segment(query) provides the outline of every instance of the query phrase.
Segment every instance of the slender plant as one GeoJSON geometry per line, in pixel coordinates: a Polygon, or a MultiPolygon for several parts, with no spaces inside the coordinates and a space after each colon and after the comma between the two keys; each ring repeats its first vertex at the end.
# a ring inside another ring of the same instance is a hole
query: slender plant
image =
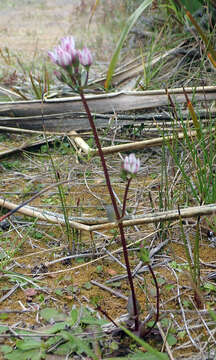
{"type": "MultiPolygon", "coordinates": [[[[82,51],[75,48],[75,42],[73,37],[69,36],[62,39],[60,44],[53,51],[48,53],[49,56],[52,61],[59,66],[60,70],[61,71],[55,72],[58,79],[71,87],[76,92],[80,95],[82,102],[90,123],[98,150],[104,174],[112,205],[114,210],[120,233],[124,256],[133,302],[135,318],[135,330],[138,331],[139,325],[136,296],[130,266],[125,235],[122,223],[122,216],[119,211],[111,183],[105,159],[100,142],[94,120],[86,100],[84,93],[84,89],[88,83],[89,70],[92,63],[92,55],[89,49],[85,46],[82,51]]],[[[140,161],[134,156],[130,157],[130,160],[126,158],[123,165],[124,171],[130,174],[131,177],[138,172],[140,165],[140,161]]]]}
{"type": "Polygon", "coordinates": [[[87,87],[88,83],[89,70],[92,63],[92,55],[89,49],[85,46],[82,51],[75,48],[75,42],[73,37],[69,36],[62,39],[59,45],[54,50],[49,52],[48,54],[50,58],[55,64],[59,66],[59,71],[55,73],[58,79],[69,86],[80,95],[86,113],[92,130],[100,158],[111,202],[114,212],[116,221],[119,229],[128,278],[130,287],[134,313],[134,325],[135,331],[139,331],[139,314],[133,280],[129,260],[125,235],[122,222],[126,207],[126,199],[131,180],[136,175],[140,168],[140,160],[136,158],[134,154],[125,157],[122,167],[121,175],[127,182],[123,204],[123,212],[119,210],[111,183],[105,159],[95,124],[94,125],[94,120],[84,94],[84,88],[87,87]]]}

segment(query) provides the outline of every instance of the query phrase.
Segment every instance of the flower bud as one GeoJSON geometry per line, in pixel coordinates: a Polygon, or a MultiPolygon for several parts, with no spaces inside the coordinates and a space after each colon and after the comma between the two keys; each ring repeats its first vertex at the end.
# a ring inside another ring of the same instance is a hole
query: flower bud
{"type": "Polygon", "coordinates": [[[61,48],[61,46],[57,46],[54,50],[53,52],[48,52],[48,55],[53,62],[58,65],[62,67],[66,67],[70,65],[71,65],[72,61],[72,57],[68,52],[61,48]]]}
{"type": "Polygon", "coordinates": [[[79,51],[79,58],[80,62],[83,66],[87,67],[91,66],[92,62],[92,55],[90,51],[87,47],[84,47],[83,50],[79,51]]]}
{"type": "Polygon", "coordinates": [[[66,51],[70,53],[71,51],[71,49],[75,49],[75,42],[73,37],[72,36],[69,36],[62,38],[60,44],[61,48],[66,51]]]}
{"type": "Polygon", "coordinates": [[[123,164],[123,170],[124,170],[128,173],[135,174],[139,171],[140,167],[140,159],[138,158],[136,158],[135,153],[134,155],[133,153],[128,156],[125,157],[123,164]]]}

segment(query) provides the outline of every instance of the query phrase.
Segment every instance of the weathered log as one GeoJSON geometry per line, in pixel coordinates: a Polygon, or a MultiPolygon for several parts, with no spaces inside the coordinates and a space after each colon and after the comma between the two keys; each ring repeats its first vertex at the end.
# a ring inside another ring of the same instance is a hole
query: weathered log
{"type": "MultiPolygon", "coordinates": [[[[84,112],[82,103],[79,96],[72,98],[45,99],[42,103],[40,100],[30,101],[24,101],[8,103],[0,103],[0,126],[17,127],[36,130],[59,131],[64,131],[89,129],[89,125],[88,120],[85,115],[79,114],[84,112]]],[[[120,92],[97,95],[86,95],[89,107],[93,113],[102,113],[100,114],[134,110],[149,109],[169,105],[169,101],[164,89],[157,91],[131,92],[120,92]]],[[[186,88],[189,98],[194,102],[216,100],[216,87],[201,87],[197,88],[186,88]]],[[[174,103],[183,104],[186,102],[182,89],[170,89],[169,92],[171,95],[174,103]]],[[[107,126],[107,119],[99,119],[95,118],[97,127],[107,126]]]]}

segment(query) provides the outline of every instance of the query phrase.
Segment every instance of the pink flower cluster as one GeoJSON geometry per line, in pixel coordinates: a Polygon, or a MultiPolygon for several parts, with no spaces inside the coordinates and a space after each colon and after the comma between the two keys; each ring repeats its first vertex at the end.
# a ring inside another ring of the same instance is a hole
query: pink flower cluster
{"type": "Polygon", "coordinates": [[[134,155],[133,153],[128,156],[125,157],[123,164],[123,170],[124,170],[128,173],[132,174],[136,174],[140,169],[140,159],[138,158],[136,158],[135,153],[134,155]]]}
{"type": "Polygon", "coordinates": [[[53,51],[49,51],[48,54],[52,62],[60,66],[61,67],[66,68],[70,66],[75,65],[77,66],[79,63],[85,67],[88,68],[91,66],[92,62],[92,55],[90,51],[87,47],[84,47],[83,50],[77,50],[76,51],[74,38],[72,36],[68,36],[61,39],[60,45],[56,46],[53,51]]]}

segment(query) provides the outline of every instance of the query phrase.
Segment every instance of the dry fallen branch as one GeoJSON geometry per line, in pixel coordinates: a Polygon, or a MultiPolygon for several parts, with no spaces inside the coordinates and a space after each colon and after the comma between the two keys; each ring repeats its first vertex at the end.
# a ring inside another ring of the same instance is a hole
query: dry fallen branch
{"type": "MultiPolygon", "coordinates": [[[[61,215],[56,216],[52,215],[50,215],[44,212],[40,212],[29,206],[25,205],[26,206],[21,207],[17,212],[21,213],[25,215],[43,220],[51,223],[60,224],[65,224],[64,217],[61,215]]],[[[70,225],[75,228],[79,230],[83,230],[88,231],[90,230],[89,226],[73,221],[69,220],[70,225]]],[[[8,201],[4,199],[0,199],[0,206],[5,207],[12,210],[16,208],[17,206],[18,205],[8,201]]]]}
{"type": "MultiPolygon", "coordinates": [[[[179,219],[179,215],[178,210],[170,210],[168,211],[151,213],[146,215],[142,217],[140,216],[136,218],[130,220],[126,220],[122,221],[123,226],[129,226],[140,225],[150,223],[155,223],[163,221],[174,220],[179,219]]],[[[64,225],[65,223],[64,218],[62,214],[57,214],[51,215],[47,212],[42,213],[29,206],[23,206],[17,211],[28,216],[34,217],[52,223],[60,224],[64,225]]],[[[216,213],[216,203],[207,205],[191,207],[180,209],[182,218],[186,218],[195,217],[203,215],[208,215],[216,213]]],[[[79,230],[90,231],[96,231],[112,229],[119,226],[115,222],[96,225],[86,225],[80,222],[69,220],[70,225],[75,228],[79,230]]],[[[18,205],[3,199],[0,199],[0,205],[9,209],[15,209],[18,205]]],[[[91,222],[93,219],[86,218],[82,220],[86,222],[91,222]]],[[[100,218],[98,222],[101,222],[100,218]]],[[[104,219],[101,220],[104,221],[104,219]]]]}
{"type": "MultiPolygon", "coordinates": [[[[67,98],[45,99],[42,104],[41,100],[27,101],[22,101],[10,103],[0,103],[0,126],[17,127],[34,130],[40,130],[64,132],[72,130],[78,130],[89,129],[88,118],[84,115],[80,115],[83,111],[83,106],[79,95],[72,98],[67,98]]],[[[109,113],[134,110],[149,109],[169,105],[169,100],[165,90],[154,90],[150,91],[144,91],[138,92],[134,91],[128,92],[123,91],[98,95],[86,95],[86,99],[92,113],[109,113]]],[[[216,100],[216,87],[208,87],[185,88],[189,98],[194,102],[216,100]]],[[[181,87],[176,89],[167,89],[174,103],[185,104],[186,100],[181,87]]],[[[95,125],[99,127],[107,125],[107,120],[95,119],[95,125]]]]}
{"type": "MultiPolygon", "coordinates": [[[[140,224],[154,223],[163,221],[174,220],[179,219],[179,214],[178,210],[170,210],[168,211],[151,213],[144,216],[145,217],[135,219],[122,221],[123,226],[142,225],[140,224]]],[[[209,204],[211,205],[207,205],[191,207],[180,209],[182,218],[186,218],[195,217],[203,215],[208,215],[216,213],[216,204],[209,204]]],[[[118,223],[112,222],[114,223],[108,223],[100,225],[96,225],[90,226],[90,230],[93,231],[105,230],[110,229],[117,227],[118,227],[118,223]]]]}
{"type": "Polygon", "coordinates": [[[117,297],[119,297],[127,301],[128,299],[128,297],[124,295],[119,291],[116,291],[112,289],[107,286],[103,285],[105,284],[100,284],[100,283],[94,280],[89,281],[94,285],[99,287],[106,291],[110,292],[113,295],[117,297]]]}
{"type": "Polygon", "coordinates": [[[72,143],[74,142],[84,153],[88,154],[91,150],[91,149],[87,143],[78,135],[76,131],[72,131],[68,133],[68,136],[71,142],[72,139],[72,143]]]}
{"type": "MultiPolygon", "coordinates": [[[[159,137],[147,140],[130,143],[123,144],[112,146],[102,148],[102,150],[105,155],[111,154],[116,152],[138,150],[142,149],[146,147],[155,146],[161,145],[164,142],[172,142],[173,140],[174,139],[179,138],[177,139],[182,139],[185,137],[184,133],[179,133],[175,135],[174,136],[170,135],[169,136],[159,137]]],[[[197,132],[195,131],[191,131],[187,133],[190,136],[195,137],[197,136],[197,132]]],[[[94,155],[98,155],[98,150],[91,150],[93,154],[94,155]]],[[[212,128],[211,131],[215,131],[215,128],[212,128]]],[[[207,131],[208,130],[203,130],[203,132],[207,131]]]]}

